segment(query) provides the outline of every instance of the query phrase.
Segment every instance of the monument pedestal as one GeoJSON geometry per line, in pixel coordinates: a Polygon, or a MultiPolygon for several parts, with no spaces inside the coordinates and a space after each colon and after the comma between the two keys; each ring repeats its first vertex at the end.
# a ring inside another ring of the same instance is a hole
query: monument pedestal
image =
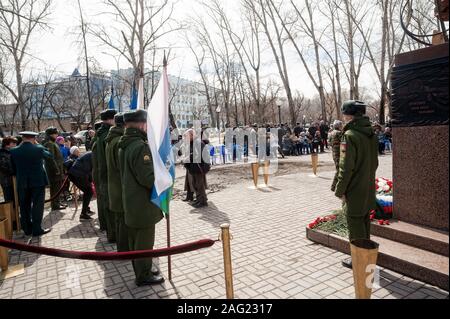
{"type": "Polygon", "coordinates": [[[449,173],[449,100],[448,96],[449,74],[449,45],[447,43],[407,53],[396,56],[396,65],[392,76],[393,98],[392,102],[393,148],[394,209],[394,217],[401,221],[433,228],[449,232],[449,185],[448,181],[449,173]]]}

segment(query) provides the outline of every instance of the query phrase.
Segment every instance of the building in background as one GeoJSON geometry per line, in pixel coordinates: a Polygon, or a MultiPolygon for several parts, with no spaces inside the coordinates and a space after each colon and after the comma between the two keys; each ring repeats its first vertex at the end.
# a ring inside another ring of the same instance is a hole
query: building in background
{"type": "MultiPolygon", "coordinates": [[[[54,126],[64,131],[72,132],[86,129],[91,121],[91,110],[89,104],[86,75],[82,75],[76,68],[70,76],[54,78],[39,78],[24,84],[25,107],[27,114],[27,119],[29,128],[36,131],[42,131],[49,126],[54,126]]],[[[178,129],[186,129],[192,127],[195,121],[201,121],[203,125],[215,126],[217,123],[212,123],[204,85],[197,82],[169,75],[170,94],[169,99],[171,110],[178,129]]],[[[109,107],[109,102],[113,93],[114,108],[121,112],[129,111],[133,95],[134,69],[130,68],[112,71],[108,74],[90,73],[91,100],[94,110],[94,122],[97,120],[101,111],[109,107]]],[[[3,131],[17,133],[20,129],[20,111],[15,104],[0,106],[0,125],[3,131]]],[[[162,75],[159,71],[153,71],[145,70],[144,85],[145,96],[144,100],[147,107],[162,75]]],[[[215,89],[210,87],[212,97],[215,89]]]]}

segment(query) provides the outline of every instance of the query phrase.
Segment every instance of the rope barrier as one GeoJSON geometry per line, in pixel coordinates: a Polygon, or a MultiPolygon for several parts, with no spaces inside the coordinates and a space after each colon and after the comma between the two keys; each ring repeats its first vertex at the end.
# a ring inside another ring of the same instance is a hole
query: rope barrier
{"type": "Polygon", "coordinates": [[[66,177],[63,182],[61,187],[57,193],[51,198],[47,200],[45,200],[45,203],[47,203],[51,202],[59,197],[64,191],[68,182],[69,182],[69,176],[66,176],[66,177]]]}
{"type": "Polygon", "coordinates": [[[177,255],[208,248],[213,246],[218,241],[210,240],[201,240],[199,241],[163,249],[126,252],[115,253],[101,252],[79,252],[28,245],[8,240],[0,239],[0,247],[2,247],[36,254],[63,258],[96,261],[123,261],[147,258],[154,258],[177,255]]]}

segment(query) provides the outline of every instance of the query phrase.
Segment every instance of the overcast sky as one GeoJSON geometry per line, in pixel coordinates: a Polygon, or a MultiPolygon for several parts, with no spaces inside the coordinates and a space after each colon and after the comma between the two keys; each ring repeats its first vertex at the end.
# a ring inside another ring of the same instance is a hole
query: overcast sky
{"type": "MultiPolygon", "coordinates": [[[[32,54],[41,60],[35,60],[30,66],[34,73],[42,71],[47,64],[62,74],[70,74],[75,68],[80,67],[83,74],[84,72],[80,58],[81,54],[80,47],[75,44],[76,37],[70,33],[79,23],[77,0],[54,0],[51,21],[52,30],[36,33],[31,46],[32,54]]],[[[170,40],[176,44],[171,55],[176,57],[169,67],[169,74],[195,80],[199,80],[195,68],[195,61],[187,48],[183,48],[184,44],[181,37],[177,38],[173,35],[170,40]]],[[[309,97],[316,95],[316,91],[295,54],[289,54],[289,62],[290,77],[294,91],[298,89],[309,97]]],[[[108,17],[99,14],[104,6],[100,0],[81,0],[86,20],[91,23],[103,23],[107,25],[110,21],[108,17]]],[[[114,53],[105,47],[100,46],[92,40],[88,42],[89,56],[94,56],[105,70],[117,69],[117,61],[112,57],[101,52],[114,53]]],[[[183,20],[194,12],[203,15],[201,8],[192,0],[179,0],[174,17],[183,20]]],[[[275,63],[268,49],[264,61],[266,79],[275,78],[279,81],[275,63]]],[[[232,16],[240,16],[237,0],[228,0],[224,2],[232,16]]],[[[369,72],[364,72],[362,76],[362,85],[371,87],[376,82],[374,76],[369,72]]],[[[125,68],[129,66],[122,57],[120,67],[125,68]]]]}

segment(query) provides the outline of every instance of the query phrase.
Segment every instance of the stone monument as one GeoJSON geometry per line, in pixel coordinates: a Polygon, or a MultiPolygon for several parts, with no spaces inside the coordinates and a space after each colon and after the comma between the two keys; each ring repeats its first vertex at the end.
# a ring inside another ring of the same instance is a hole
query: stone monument
{"type": "Polygon", "coordinates": [[[449,44],[445,43],[419,50],[398,55],[395,60],[396,65],[392,77],[393,94],[392,99],[392,119],[394,147],[393,152],[394,204],[394,214],[396,219],[409,223],[448,232],[449,228],[449,83],[449,44]]]}

